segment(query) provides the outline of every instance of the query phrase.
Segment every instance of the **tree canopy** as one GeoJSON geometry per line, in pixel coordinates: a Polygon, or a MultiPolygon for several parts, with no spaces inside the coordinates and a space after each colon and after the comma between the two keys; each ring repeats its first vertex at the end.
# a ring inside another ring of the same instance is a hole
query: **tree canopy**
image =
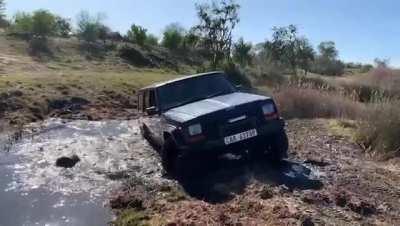
{"type": "Polygon", "coordinates": [[[212,56],[211,63],[212,68],[216,69],[219,64],[225,59],[229,58],[230,56],[232,44],[232,33],[239,21],[239,17],[238,12],[240,8],[240,5],[235,3],[233,0],[223,0],[218,3],[214,2],[211,4],[205,3],[196,5],[197,14],[200,21],[196,28],[200,33],[205,45],[209,50],[212,56]]]}

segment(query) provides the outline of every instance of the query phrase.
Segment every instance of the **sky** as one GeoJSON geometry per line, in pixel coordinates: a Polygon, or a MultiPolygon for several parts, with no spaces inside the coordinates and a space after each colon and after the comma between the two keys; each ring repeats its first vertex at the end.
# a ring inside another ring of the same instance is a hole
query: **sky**
{"type": "MultiPolygon", "coordinates": [[[[272,27],[293,24],[298,26],[300,34],[308,38],[315,47],[322,41],[330,40],[335,42],[341,59],[347,62],[353,62],[372,63],[374,58],[389,58],[391,66],[400,67],[400,12],[400,1],[394,0],[252,0],[235,0],[241,5],[240,14],[241,20],[234,33],[235,40],[242,36],[245,40],[255,43],[262,42],[271,37],[272,27]]],[[[32,11],[38,9],[47,9],[62,16],[74,19],[81,10],[86,10],[94,14],[104,12],[107,16],[104,22],[114,30],[125,33],[133,23],[143,26],[150,32],[160,37],[165,26],[171,23],[178,22],[185,27],[189,28],[198,22],[195,9],[195,2],[207,2],[207,0],[118,0],[111,1],[97,0],[6,0],[7,15],[10,17],[19,11],[32,11]]]]}

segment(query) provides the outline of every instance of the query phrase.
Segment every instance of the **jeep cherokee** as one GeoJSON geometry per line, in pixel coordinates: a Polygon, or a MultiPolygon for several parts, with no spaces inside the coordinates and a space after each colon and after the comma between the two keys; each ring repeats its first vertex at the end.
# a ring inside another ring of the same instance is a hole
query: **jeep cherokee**
{"type": "Polygon", "coordinates": [[[197,155],[220,155],[228,153],[247,154],[252,158],[257,158],[266,153],[275,162],[287,157],[288,142],[284,127],[285,123],[279,115],[274,101],[269,97],[242,92],[238,91],[228,80],[224,72],[209,72],[180,78],[146,87],[138,91],[138,105],[140,129],[143,136],[154,146],[159,149],[163,167],[168,172],[179,170],[180,165],[185,157],[197,155]]]}

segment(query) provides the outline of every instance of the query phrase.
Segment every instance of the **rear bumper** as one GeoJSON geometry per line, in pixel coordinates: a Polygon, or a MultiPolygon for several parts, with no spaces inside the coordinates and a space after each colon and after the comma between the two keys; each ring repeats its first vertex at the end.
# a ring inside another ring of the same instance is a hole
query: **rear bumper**
{"type": "Polygon", "coordinates": [[[202,154],[220,155],[228,153],[239,153],[249,149],[255,148],[259,147],[260,148],[264,147],[269,144],[271,137],[275,134],[282,131],[285,127],[285,123],[283,119],[279,119],[270,121],[266,124],[257,128],[257,136],[252,138],[235,143],[234,144],[226,145],[223,138],[216,140],[208,140],[204,142],[201,142],[190,145],[178,145],[177,147],[180,152],[185,155],[188,154],[202,154]]]}

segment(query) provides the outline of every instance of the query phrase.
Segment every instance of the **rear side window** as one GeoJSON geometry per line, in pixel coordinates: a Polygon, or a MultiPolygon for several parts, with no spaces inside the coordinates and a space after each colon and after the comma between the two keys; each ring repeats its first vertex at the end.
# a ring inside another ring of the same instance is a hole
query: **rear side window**
{"type": "Polygon", "coordinates": [[[138,110],[139,112],[143,112],[144,110],[144,105],[143,107],[144,103],[143,99],[144,95],[143,97],[143,92],[140,92],[138,95],[138,110]]]}
{"type": "Polygon", "coordinates": [[[150,107],[156,106],[156,100],[155,91],[153,90],[147,90],[145,91],[144,102],[144,109],[142,110],[145,110],[150,107]]]}

